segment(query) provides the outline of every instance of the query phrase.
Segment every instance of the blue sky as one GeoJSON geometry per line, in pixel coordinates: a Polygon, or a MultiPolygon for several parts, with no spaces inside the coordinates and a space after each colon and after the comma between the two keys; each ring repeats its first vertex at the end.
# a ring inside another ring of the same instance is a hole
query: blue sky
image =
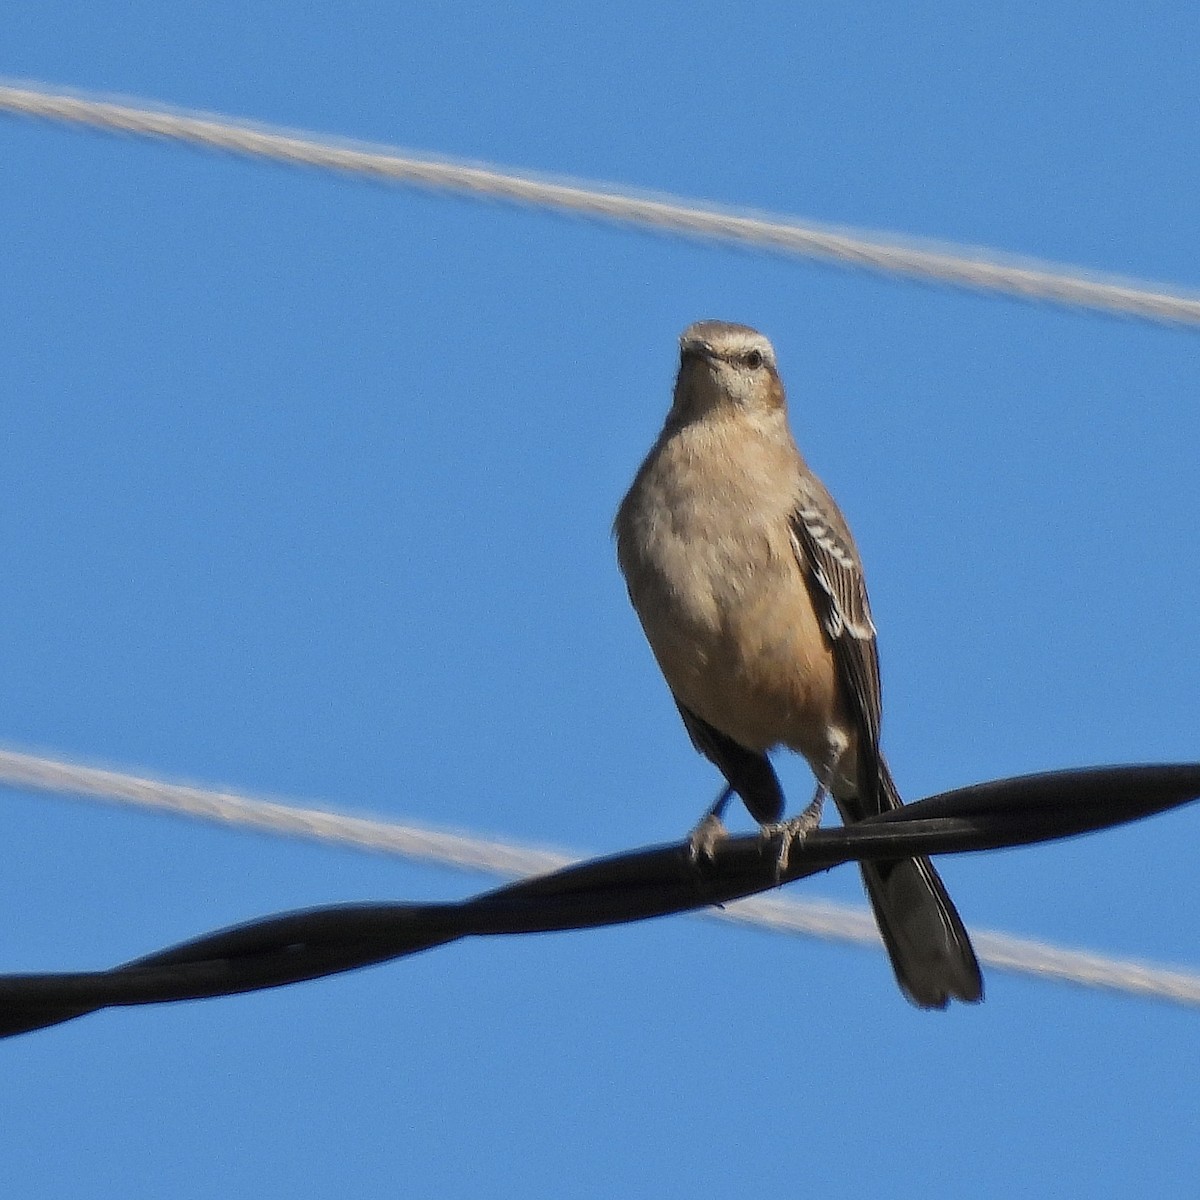
{"type": "MultiPolygon", "coordinates": [[[[626,601],[608,534],[613,511],[666,411],[680,329],[701,316],[755,324],[775,341],[801,445],[847,511],[866,561],[884,663],[886,749],[909,796],[1003,775],[1091,763],[1196,759],[1199,684],[1196,333],[970,295],[565,219],[4,118],[0,123],[0,324],[2,743],[120,767],[543,844],[603,852],[680,837],[715,794],[716,773],[692,752],[626,601]]],[[[457,945],[398,964],[260,996],[103,1014],[0,1046],[6,1090],[0,1181],[8,1195],[741,1196],[806,1186],[827,1196],[1185,1194],[1200,1170],[1196,1016],[1182,1010],[990,973],[984,1006],[927,1015],[903,1003],[881,954],[680,919],[615,930],[457,945]]],[[[1200,283],[1197,46],[1194,5],[1003,6],[828,4],[566,6],[129,4],[113,10],[51,2],[5,8],[0,74],[832,222],[972,243],[1183,285],[1200,283]]],[[[483,885],[469,876],[154,816],[5,791],[0,971],[101,968],[218,926],[287,908],[345,900],[461,896],[483,885]]],[[[1200,815],[1186,811],[1068,844],[944,861],[943,873],[969,925],[1196,967],[1194,848],[1200,815]]],[[[856,901],[857,877],[843,870],[791,890],[856,901]]],[[[812,785],[798,760],[780,766],[794,804],[812,785]]]]}

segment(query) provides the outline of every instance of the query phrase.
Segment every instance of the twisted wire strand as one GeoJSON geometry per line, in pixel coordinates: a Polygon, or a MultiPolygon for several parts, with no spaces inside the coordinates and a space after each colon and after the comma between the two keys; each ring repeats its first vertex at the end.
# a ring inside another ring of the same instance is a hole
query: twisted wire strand
{"type": "MultiPolygon", "coordinates": [[[[282,835],[400,856],[408,859],[509,877],[521,877],[554,871],[579,860],[580,856],[449,832],[373,820],[144,777],[8,750],[0,750],[0,784],[15,788],[122,803],[282,835]]],[[[1149,963],[1115,959],[1091,952],[1065,949],[1000,933],[982,931],[971,933],[980,961],[993,968],[1033,977],[1200,1007],[1200,974],[1149,963]]],[[[756,896],[705,912],[704,916],[779,932],[876,947],[882,946],[873,918],[866,910],[819,900],[798,901],[756,896]]]]}

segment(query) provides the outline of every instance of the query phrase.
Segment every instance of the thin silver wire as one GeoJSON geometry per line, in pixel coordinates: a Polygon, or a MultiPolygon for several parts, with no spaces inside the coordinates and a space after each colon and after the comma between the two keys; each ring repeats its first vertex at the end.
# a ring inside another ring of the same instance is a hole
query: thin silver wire
{"type": "Polygon", "coordinates": [[[744,244],[779,254],[811,258],[975,290],[998,292],[1024,299],[1125,314],[1160,323],[1200,325],[1200,296],[1146,282],[1103,276],[1068,266],[1002,255],[990,250],[914,240],[718,209],[680,198],[639,195],[617,188],[553,181],[481,165],[471,165],[413,157],[394,148],[365,146],[293,131],[263,127],[218,116],[106,100],[34,86],[0,85],[0,111],[136,135],[163,138],[275,161],[361,175],[400,184],[507,201],[650,228],[663,233],[744,244]]]}
{"type": "MultiPolygon", "coordinates": [[[[512,878],[544,873],[579,861],[579,856],[448,832],[378,821],[132,775],[9,750],[0,750],[0,786],[122,803],[272,833],[400,856],[405,858],[512,878]]],[[[985,965],[1012,973],[1200,1007],[1200,974],[1153,964],[1114,959],[1085,951],[1064,949],[1000,933],[972,932],[978,956],[985,965]]],[[[704,916],[790,934],[882,947],[874,920],[866,910],[815,900],[800,901],[755,897],[703,912],[704,916]]]]}

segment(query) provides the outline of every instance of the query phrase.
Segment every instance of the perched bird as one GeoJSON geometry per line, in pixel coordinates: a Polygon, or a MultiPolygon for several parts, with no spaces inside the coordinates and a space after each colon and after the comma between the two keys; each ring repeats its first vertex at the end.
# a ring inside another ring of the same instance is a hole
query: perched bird
{"type": "MultiPolygon", "coordinates": [[[[903,804],[880,748],[881,692],[876,636],[858,552],[842,513],[801,455],[789,430],[785,394],[770,341],[750,327],[704,320],[684,331],[673,402],[663,428],[621,505],[614,525],[620,565],[635,609],[695,747],[712,761],[766,832],[788,844],[817,823],[826,789],[847,823],[903,804]],[[805,755],[818,781],[817,795],[805,814],[782,824],[783,794],[767,753],[780,745],[805,755]]],[[[964,926],[928,858],[862,864],[864,882],[900,987],[921,1008],[944,1008],[951,998],[974,1002],[983,998],[980,970],[964,926]]],[[[696,848],[718,834],[728,788],[694,834],[696,848]]]]}

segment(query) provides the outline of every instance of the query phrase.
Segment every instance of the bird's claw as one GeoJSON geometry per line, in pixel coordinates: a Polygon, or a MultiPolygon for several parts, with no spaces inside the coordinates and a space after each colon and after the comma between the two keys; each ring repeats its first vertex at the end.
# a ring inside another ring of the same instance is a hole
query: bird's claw
{"type": "Polygon", "coordinates": [[[794,847],[804,842],[810,833],[820,825],[824,798],[823,792],[820,788],[813,800],[803,812],[791,819],[762,826],[762,835],[765,840],[779,842],[775,873],[776,885],[781,882],[790,865],[791,855],[794,847]]]}
{"type": "Polygon", "coordinates": [[[715,856],[716,847],[729,836],[728,832],[719,816],[714,812],[709,812],[692,831],[688,839],[688,854],[690,863],[695,866],[703,862],[711,863],[715,856]]]}

